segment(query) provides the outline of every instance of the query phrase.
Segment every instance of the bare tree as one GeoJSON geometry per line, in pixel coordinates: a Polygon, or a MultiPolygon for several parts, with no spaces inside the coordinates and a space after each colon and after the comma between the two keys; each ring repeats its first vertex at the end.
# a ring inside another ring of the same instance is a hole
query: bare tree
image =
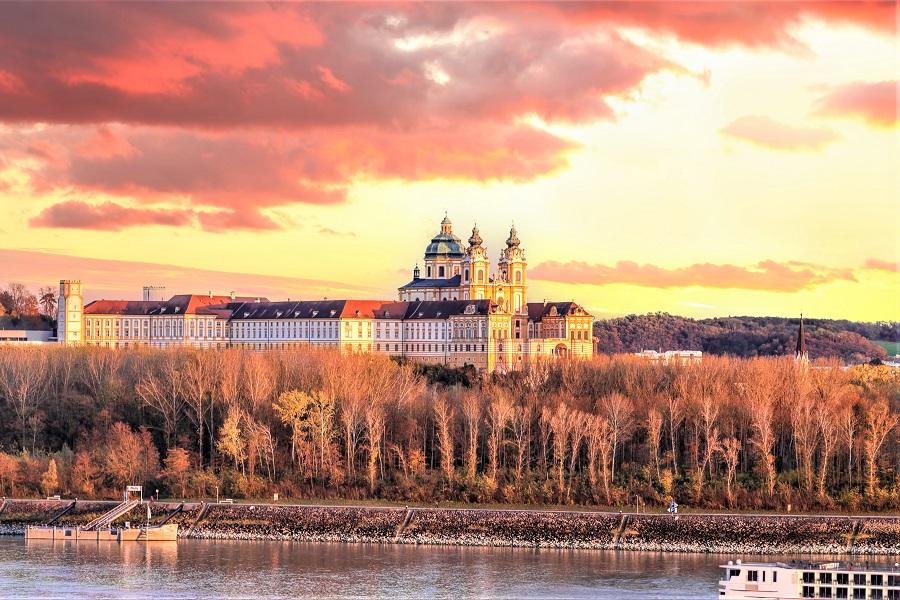
{"type": "Polygon", "coordinates": [[[660,478],[660,472],[659,453],[661,442],[663,421],[663,417],[659,410],[655,406],[651,406],[648,410],[647,415],[647,421],[648,443],[651,454],[653,458],[655,467],[657,480],[660,478]]]}
{"type": "Polygon", "coordinates": [[[27,426],[30,419],[35,416],[46,386],[46,372],[47,355],[39,349],[4,349],[0,354],[0,393],[12,407],[17,418],[21,449],[27,449],[27,426]]]}
{"type": "Polygon", "coordinates": [[[488,474],[491,481],[496,481],[497,476],[499,452],[505,440],[505,430],[512,417],[513,411],[512,404],[508,396],[502,391],[498,390],[492,395],[488,410],[488,425],[489,429],[487,449],[488,455],[488,474]]]}
{"type": "Polygon", "coordinates": [[[435,421],[436,434],[438,439],[440,458],[440,466],[447,481],[452,483],[454,471],[454,444],[452,434],[452,422],[455,414],[444,396],[439,394],[434,396],[432,403],[432,410],[435,421]]]}
{"type": "Polygon", "coordinates": [[[185,404],[183,389],[183,377],[181,361],[181,353],[177,350],[166,350],[156,355],[158,359],[147,367],[140,379],[135,391],[137,395],[147,407],[156,412],[162,420],[162,426],[166,449],[173,446],[175,433],[181,420],[185,404]]]}
{"type": "Polygon", "coordinates": [[[215,386],[213,366],[209,354],[204,351],[193,351],[186,359],[183,370],[183,384],[186,402],[192,410],[188,413],[196,428],[197,434],[198,467],[203,465],[203,451],[204,425],[209,407],[212,402],[211,396],[215,386]]]}
{"type": "Polygon", "coordinates": [[[474,479],[476,472],[478,451],[478,441],[482,410],[481,398],[477,393],[471,392],[463,394],[461,401],[461,412],[465,433],[465,448],[463,457],[463,461],[466,477],[470,479],[474,479]]]}
{"type": "Polygon", "coordinates": [[[890,411],[886,402],[882,399],[878,399],[869,406],[866,412],[865,426],[864,449],[867,467],[866,474],[866,494],[871,497],[878,489],[878,455],[888,435],[898,423],[898,416],[890,411]]]}
{"type": "Polygon", "coordinates": [[[612,434],[612,448],[611,477],[615,480],[616,470],[616,456],[620,441],[631,433],[633,425],[633,408],[630,400],[620,393],[615,392],[602,398],[600,402],[600,408],[610,426],[612,434]]]}
{"type": "Polygon", "coordinates": [[[732,437],[727,437],[720,442],[719,449],[726,465],[726,492],[729,504],[733,504],[733,493],[732,486],[735,479],[735,474],[741,447],[740,439],[732,437]]]}
{"type": "Polygon", "coordinates": [[[773,361],[757,362],[745,372],[745,379],[742,383],[741,387],[746,397],[749,407],[753,432],[752,442],[757,451],[759,462],[759,467],[765,478],[767,491],[770,496],[774,494],[775,483],[777,475],[773,450],[775,442],[774,420],[775,410],[775,399],[777,387],[777,376],[772,368],[773,361]]]}

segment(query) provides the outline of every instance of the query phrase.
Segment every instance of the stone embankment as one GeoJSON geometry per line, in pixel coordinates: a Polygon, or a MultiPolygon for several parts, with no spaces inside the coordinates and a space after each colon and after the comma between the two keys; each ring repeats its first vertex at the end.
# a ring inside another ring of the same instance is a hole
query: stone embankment
{"type": "MultiPolygon", "coordinates": [[[[210,539],[249,540],[275,540],[458,545],[610,549],[677,552],[708,552],[732,554],[900,554],[900,517],[802,516],[697,514],[670,515],[597,512],[326,506],[251,504],[152,503],[152,523],[179,523],[179,537],[210,539]]],[[[0,502],[0,535],[23,535],[26,525],[50,523],[66,526],[82,525],[112,507],[114,502],[5,500],[0,502]]],[[[135,511],[117,520],[140,522],[146,517],[135,511]]]]}

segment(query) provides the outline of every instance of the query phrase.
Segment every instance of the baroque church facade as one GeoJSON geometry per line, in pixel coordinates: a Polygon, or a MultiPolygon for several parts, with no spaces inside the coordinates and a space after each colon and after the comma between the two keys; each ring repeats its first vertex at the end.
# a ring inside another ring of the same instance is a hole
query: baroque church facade
{"type": "Polygon", "coordinates": [[[457,367],[470,365],[483,372],[516,370],[540,358],[590,358],[594,352],[591,315],[574,302],[527,302],[527,264],[524,250],[513,226],[493,272],[477,225],[465,245],[453,233],[451,221],[445,215],[438,233],[425,248],[424,276],[417,264],[410,281],[398,289],[398,300],[325,300],[272,302],[262,298],[184,294],[165,300],[99,300],[83,305],[80,280],[60,281],[59,343],[99,345],[113,348],[140,345],[163,347],[182,345],[203,348],[285,349],[303,345],[330,347],[345,352],[375,352],[411,360],[457,367]]]}

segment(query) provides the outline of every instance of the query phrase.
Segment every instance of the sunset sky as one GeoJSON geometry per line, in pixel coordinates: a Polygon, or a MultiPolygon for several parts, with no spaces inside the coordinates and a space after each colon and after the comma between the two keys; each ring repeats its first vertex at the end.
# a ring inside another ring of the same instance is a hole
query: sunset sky
{"type": "Polygon", "coordinates": [[[80,277],[88,298],[139,298],[141,284],[165,285],[169,293],[240,292],[282,298],[395,298],[447,210],[456,234],[466,240],[476,220],[493,263],[514,219],[529,261],[529,299],[576,300],[598,317],[657,311],[693,316],[798,314],[863,320],[900,319],[900,134],[897,91],[900,48],[896,2],[776,2],[315,4],[61,3],[0,3],[0,285],[17,280],[34,287],[80,277]]]}

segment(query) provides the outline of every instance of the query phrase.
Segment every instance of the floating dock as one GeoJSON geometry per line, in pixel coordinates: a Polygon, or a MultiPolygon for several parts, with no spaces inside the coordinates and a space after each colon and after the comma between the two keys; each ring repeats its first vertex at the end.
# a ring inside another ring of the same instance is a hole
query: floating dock
{"type": "Polygon", "coordinates": [[[147,525],[139,525],[135,527],[113,527],[112,523],[143,504],[142,493],[140,500],[131,500],[128,494],[142,490],[139,486],[128,486],[123,502],[85,525],[78,527],[60,527],[52,524],[62,513],[45,525],[26,527],[26,540],[62,540],[85,541],[112,541],[116,542],[131,541],[177,541],[178,524],[149,525],[150,515],[149,504],[147,508],[147,525]]]}
{"type": "Polygon", "coordinates": [[[140,542],[159,541],[177,541],[178,524],[167,524],[159,526],[124,528],[108,528],[93,530],[76,527],[30,526],[26,528],[26,540],[62,540],[85,541],[110,541],[115,542],[136,541],[140,542]]]}

